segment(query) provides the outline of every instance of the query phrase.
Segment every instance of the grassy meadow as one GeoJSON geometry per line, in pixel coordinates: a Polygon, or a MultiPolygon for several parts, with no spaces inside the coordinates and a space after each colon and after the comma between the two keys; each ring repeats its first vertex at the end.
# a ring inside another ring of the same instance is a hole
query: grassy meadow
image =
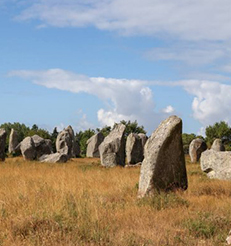
{"type": "Polygon", "coordinates": [[[136,246],[141,245],[145,246],[152,245],[158,246],[195,245],[226,245],[225,240],[231,227],[231,182],[214,180],[210,180],[202,173],[198,164],[190,164],[187,157],[187,165],[189,185],[188,191],[165,194],[158,194],[154,197],[137,200],[137,193],[140,168],[122,168],[118,167],[108,169],[101,167],[98,159],[85,158],[81,159],[74,159],[65,164],[43,164],[36,162],[26,162],[21,158],[8,158],[5,163],[0,163],[0,245],[44,245],[48,246],[65,245],[69,246],[78,245],[85,245],[136,246]]]}

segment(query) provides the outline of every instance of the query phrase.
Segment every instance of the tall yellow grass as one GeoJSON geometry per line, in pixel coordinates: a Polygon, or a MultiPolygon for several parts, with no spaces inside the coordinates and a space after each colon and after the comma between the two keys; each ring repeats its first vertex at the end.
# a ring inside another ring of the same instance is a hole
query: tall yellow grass
{"type": "Polygon", "coordinates": [[[0,245],[54,245],[97,245],[124,246],[153,245],[157,246],[178,245],[225,245],[225,239],[231,227],[231,182],[214,180],[210,180],[201,172],[198,164],[187,164],[189,183],[188,191],[165,194],[158,194],[152,198],[137,200],[137,192],[140,168],[114,168],[106,169],[101,167],[98,159],[75,159],[65,164],[43,164],[35,162],[25,162],[20,158],[10,158],[0,165],[0,245]]]}

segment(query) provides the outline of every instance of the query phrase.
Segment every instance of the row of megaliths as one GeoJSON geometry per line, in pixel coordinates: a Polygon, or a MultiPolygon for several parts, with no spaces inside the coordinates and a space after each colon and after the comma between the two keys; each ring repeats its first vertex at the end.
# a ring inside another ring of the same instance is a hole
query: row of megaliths
{"type": "MultiPolygon", "coordinates": [[[[144,146],[144,158],[142,162],[138,193],[140,198],[152,194],[156,191],[164,190],[165,191],[177,189],[187,189],[188,184],[182,138],[182,120],[176,116],[171,116],[160,124],[160,125],[153,133],[144,146]]],[[[112,167],[117,165],[124,166],[125,164],[125,141],[124,136],[125,126],[122,124],[118,124],[108,136],[107,136],[99,147],[99,151],[102,165],[106,167],[112,167]]],[[[128,138],[127,151],[136,143],[138,137],[133,134],[128,138]]],[[[133,152],[138,153],[140,149],[135,147],[133,152]]],[[[135,159],[139,155],[134,155],[135,159]]],[[[132,159],[129,156],[128,161],[132,159]]]]}
{"type": "MultiPolygon", "coordinates": [[[[69,126],[59,133],[56,140],[56,148],[57,152],[55,153],[53,152],[52,143],[50,139],[44,139],[37,135],[29,137],[24,138],[19,144],[18,140],[18,136],[16,131],[12,128],[9,138],[9,153],[12,154],[17,153],[21,153],[25,160],[31,161],[32,160],[37,160],[41,162],[49,162],[53,163],[60,162],[65,162],[71,158],[80,156],[80,148],[78,144],[75,140],[74,132],[71,126],[69,126]]],[[[0,129],[0,160],[3,161],[5,160],[6,132],[4,129],[0,129]]]]}

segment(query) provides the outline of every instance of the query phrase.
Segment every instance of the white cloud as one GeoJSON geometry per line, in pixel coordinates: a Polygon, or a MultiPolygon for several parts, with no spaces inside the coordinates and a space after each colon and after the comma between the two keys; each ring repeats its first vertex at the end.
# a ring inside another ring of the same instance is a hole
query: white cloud
{"type": "Polygon", "coordinates": [[[46,25],[62,27],[69,26],[75,27],[94,26],[99,29],[104,30],[116,31],[126,35],[133,35],[140,34],[160,36],[171,36],[187,40],[229,40],[231,37],[231,17],[230,13],[231,5],[231,0],[164,0],[106,0],[54,0],[43,0],[31,1],[27,0],[23,2],[25,6],[18,18],[22,20],[35,19],[40,20],[42,25],[46,25]]]}
{"type": "MultiPolygon", "coordinates": [[[[147,81],[134,80],[118,79],[97,77],[89,77],[73,73],[59,69],[52,69],[44,71],[27,71],[23,70],[10,72],[9,75],[23,78],[31,81],[36,84],[51,88],[68,91],[75,93],[84,92],[96,96],[104,102],[107,108],[99,109],[97,114],[99,123],[103,126],[107,125],[111,125],[122,120],[130,120],[132,121],[137,120],[139,124],[144,125],[149,132],[153,131],[164,118],[167,117],[169,112],[155,112],[155,106],[151,89],[147,85],[147,81]]],[[[86,128],[86,123],[89,127],[86,117],[81,120],[83,124],[86,128]]]]}
{"type": "Polygon", "coordinates": [[[165,108],[163,110],[164,114],[165,113],[171,114],[176,110],[170,105],[165,108]]]}
{"type": "Polygon", "coordinates": [[[216,122],[223,120],[229,122],[231,125],[231,85],[224,84],[217,82],[193,80],[189,81],[182,81],[175,84],[182,86],[190,94],[195,96],[192,103],[193,117],[197,120],[202,123],[203,126],[207,126],[216,122]]]}

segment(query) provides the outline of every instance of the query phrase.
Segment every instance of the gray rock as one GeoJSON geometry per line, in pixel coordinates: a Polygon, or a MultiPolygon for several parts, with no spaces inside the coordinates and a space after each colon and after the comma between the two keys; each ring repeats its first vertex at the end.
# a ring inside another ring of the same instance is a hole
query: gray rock
{"type": "Polygon", "coordinates": [[[99,145],[103,142],[104,138],[103,134],[100,132],[94,135],[89,139],[88,138],[87,145],[87,149],[86,156],[89,157],[100,157],[99,149],[99,145]]]}
{"type": "Polygon", "coordinates": [[[26,137],[20,144],[20,149],[23,156],[25,160],[34,160],[36,157],[36,151],[34,142],[32,138],[33,137],[26,137]]]}
{"type": "Polygon", "coordinates": [[[17,147],[19,143],[18,139],[18,135],[16,131],[13,129],[11,129],[11,132],[9,138],[9,146],[8,150],[9,154],[14,154],[18,151],[16,151],[16,147],[17,147]]]}
{"type": "Polygon", "coordinates": [[[191,161],[191,163],[196,163],[200,159],[202,152],[204,152],[207,148],[207,146],[204,140],[199,138],[195,139],[190,143],[189,149],[189,153],[191,161]]]}
{"type": "Polygon", "coordinates": [[[32,136],[32,138],[34,142],[36,153],[36,157],[39,159],[42,155],[51,154],[53,153],[51,140],[47,139],[46,140],[37,135],[33,135],[35,136],[32,136]]]}
{"type": "Polygon", "coordinates": [[[142,141],[138,134],[132,133],[127,137],[126,146],[126,153],[127,161],[128,165],[135,164],[136,164],[143,161],[144,156],[143,155],[143,150],[142,141]]]}
{"type": "Polygon", "coordinates": [[[229,151],[215,151],[211,149],[202,153],[200,161],[200,163],[202,171],[206,173],[209,178],[214,178],[224,180],[231,180],[231,152],[229,151]]]}
{"type": "Polygon", "coordinates": [[[67,155],[59,153],[52,153],[54,154],[44,155],[39,158],[40,163],[41,162],[56,163],[63,163],[67,162],[68,158],[67,155]]]}
{"type": "Polygon", "coordinates": [[[217,151],[225,151],[225,148],[223,144],[222,143],[221,139],[215,139],[211,147],[212,150],[217,151]]]}
{"type": "Polygon", "coordinates": [[[148,139],[149,138],[145,135],[147,134],[141,133],[138,134],[138,135],[141,139],[143,148],[144,150],[144,147],[148,139]]]}
{"type": "Polygon", "coordinates": [[[72,145],[71,150],[71,157],[76,158],[74,157],[79,157],[80,155],[80,148],[79,144],[75,141],[75,136],[73,128],[69,125],[65,130],[69,132],[72,144],[70,145],[72,145]]]}
{"type": "Polygon", "coordinates": [[[67,156],[69,160],[72,156],[72,139],[70,134],[69,131],[65,130],[62,130],[58,135],[56,141],[56,149],[58,153],[67,155],[67,156]]]}
{"type": "Polygon", "coordinates": [[[5,130],[4,129],[0,129],[0,161],[5,161],[5,155],[6,139],[7,135],[5,130]]]}
{"type": "Polygon", "coordinates": [[[110,133],[104,140],[99,147],[100,156],[101,162],[102,165],[106,167],[112,167],[118,165],[124,166],[125,164],[125,138],[124,140],[125,125],[121,124],[118,124],[110,133]]]}
{"type": "Polygon", "coordinates": [[[187,176],[185,162],[182,139],[182,120],[176,116],[170,116],[169,118],[163,121],[160,125],[152,134],[145,145],[144,158],[142,163],[139,183],[139,187],[138,196],[143,197],[147,195],[153,195],[157,189],[157,191],[161,190],[165,191],[172,190],[178,188],[183,189],[187,189],[187,176]]]}

